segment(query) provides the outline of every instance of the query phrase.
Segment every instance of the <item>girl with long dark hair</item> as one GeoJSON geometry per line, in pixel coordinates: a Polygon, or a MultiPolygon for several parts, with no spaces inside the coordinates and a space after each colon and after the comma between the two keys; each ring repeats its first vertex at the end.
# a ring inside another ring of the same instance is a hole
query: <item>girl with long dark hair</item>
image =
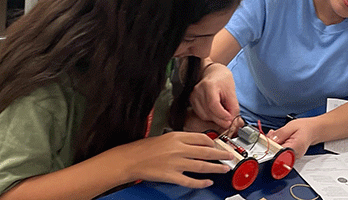
{"type": "MultiPolygon", "coordinates": [[[[207,162],[202,160],[231,159],[231,154],[213,148],[213,141],[203,134],[197,133],[173,132],[156,137],[143,139],[145,134],[147,118],[165,82],[166,66],[172,57],[189,57],[191,72],[200,71],[200,58],[208,57],[213,36],[225,25],[240,2],[238,0],[46,0],[38,3],[36,7],[9,27],[6,33],[6,39],[0,45],[0,199],[90,199],[118,186],[141,179],[146,180],[167,182],[195,188],[207,187],[213,183],[209,180],[198,180],[182,175],[184,171],[204,173],[224,173],[230,169],[224,165],[207,162]]],[[[192,90],[192,84],[187,83],[188,89],[183,89],[186,93],[192,90]]]]}

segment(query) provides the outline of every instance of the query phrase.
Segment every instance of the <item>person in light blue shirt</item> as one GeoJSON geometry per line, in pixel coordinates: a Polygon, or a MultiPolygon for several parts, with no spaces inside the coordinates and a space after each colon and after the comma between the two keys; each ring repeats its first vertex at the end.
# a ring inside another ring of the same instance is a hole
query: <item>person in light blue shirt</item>
{"type": "Polygon", "coordinates": [[[214,122],[222,127],[227,128],[240,108],[240,113],[247,123],[256,125],[257,121],[261,120],[263,127],[279,130],[269,132],[268,136],[284,146],[292,147],[300,158],[309,146],[321,142],[343,138],[348,136],[348,117],[343,115],[348,112],[348,105],[326,114],[293,120],[285,126],[286,122],[286,115],[292,113],[299,116],[312,111],[324,108],[328,97],[343,98],[348,97],[348,0],[305,0],[301,1],[285,0],[281,1],[269,0],[244,0],[225,28],[214,39],[211,53],[209,58],[210,62],[221,63],[210,65],[206,70],[212,71],[206,73],[191,95],[191,103],[195,112],[201,119],[214,122]],[[223,79],[210,75],[222,70],[226,64],[233,74],[233,78],[223,79]],[[212,94],[207,99],[201,94],[212,94]],[[208,92],[202,88],[213,88],[208,92]],[[237,100],[232,99],[237,96],[237,100]]]}

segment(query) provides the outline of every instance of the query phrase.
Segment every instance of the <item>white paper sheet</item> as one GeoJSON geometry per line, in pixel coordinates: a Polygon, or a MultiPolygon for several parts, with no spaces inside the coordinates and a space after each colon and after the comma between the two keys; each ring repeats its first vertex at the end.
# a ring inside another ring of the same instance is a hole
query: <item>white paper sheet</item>
{"type": "MultiPolygon", "coordinates": [[[[343,153],[348,152],[348,137],[347,139],[343,139],[334,141],[325,142],[324,145],[324,149],[337,153],[343,153]]],[[[327,101],[327,105],[326,112],[328,112],[348,102],[347,100],[338,99],[334,98],[328,98],[327,101]]]]}
{"type": "Polygon", "coordinates": [[[245,200],[243,197],[238,194],[235,195],[227,198],[224,200],[245,200]]]}
{"type": "Polygon", "coordinates": [[[325,200],[348,200],[348,153],[343,154],[339,155],[328,154],[311,156],[305,156],[298,160],[296,162],[294,167],[304,180],[325,200]]]}

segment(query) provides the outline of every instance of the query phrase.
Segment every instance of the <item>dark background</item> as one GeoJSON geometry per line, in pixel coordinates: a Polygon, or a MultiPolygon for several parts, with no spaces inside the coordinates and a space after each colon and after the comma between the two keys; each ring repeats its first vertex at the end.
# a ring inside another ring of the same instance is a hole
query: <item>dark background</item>
{"type": "Polygon", "coordinates": [[[7,14],[6,27],[7,27],[13,23],[19,17],[24,14],[24,10],[25,0],[7,0],[7,14]]]}

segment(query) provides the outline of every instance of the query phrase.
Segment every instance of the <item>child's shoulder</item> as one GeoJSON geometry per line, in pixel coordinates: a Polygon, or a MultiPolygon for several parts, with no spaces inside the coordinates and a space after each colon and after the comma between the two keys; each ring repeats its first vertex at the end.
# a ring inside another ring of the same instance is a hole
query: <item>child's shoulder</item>
{"type": "Polygon", "coordinates": [[[59,84],[54,82],[38,88],[36,89],[28,95],[21,98],[17,99],[18,103],[32,104],[40,107],[44,109],[53,111],[54,110],[60,110],[68,106],[66,105],[70,95],[65,92],[66,91],[63,87],[63,86],[59,84]]]}
{"type": "Polygon", "coordinates": [[[69,107],[71,106],[74,96],[74,91],[69,87],[67,87],[63,84],[57,82],[53,82],[40,87],[33,90],[30,94],[20,97],[13,102],[9,107],[11,110],[15,109],[15,110],[19,109],[23,110],[24,109],[28,111],[32,109],[32,112],[48,113],[53,116],[58,118],[65,117],[68,113],[69,107]]]}

